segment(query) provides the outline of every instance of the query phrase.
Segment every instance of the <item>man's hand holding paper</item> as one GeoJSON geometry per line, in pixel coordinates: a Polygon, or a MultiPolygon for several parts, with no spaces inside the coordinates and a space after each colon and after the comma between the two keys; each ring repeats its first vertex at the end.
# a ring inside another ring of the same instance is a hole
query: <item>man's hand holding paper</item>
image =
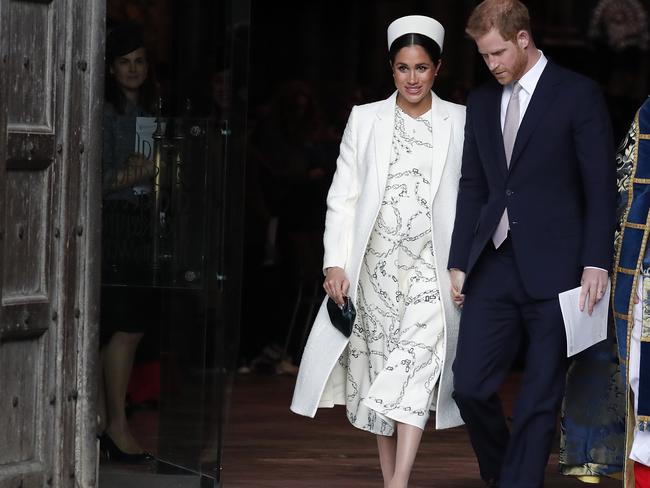
{"type": "Polygon", "coordinates": [[[567,357],[572,356],[607,338],[608,311],[610,291],[610,284],[608,279],[603,286],[598,276],[591,276],[600,273],[607,273],[601,270],[590,269],[598,273],[588,273],[590,278],[587,284],[562,293],[558,295],[567,337],[567,357]],[[591,301],[592,296],[594,300],[592,305],[591,301]]]}
{"type": "Polygon", "coordinates": [[[603,297],[608,284],[608,273],[603,269],[592,267],[585,267],[581,281],[580,305],[580,309],[582,312],[587,304],[587,306],[589,315],[591,315],[595,304],[599,302],[603,297]]]}

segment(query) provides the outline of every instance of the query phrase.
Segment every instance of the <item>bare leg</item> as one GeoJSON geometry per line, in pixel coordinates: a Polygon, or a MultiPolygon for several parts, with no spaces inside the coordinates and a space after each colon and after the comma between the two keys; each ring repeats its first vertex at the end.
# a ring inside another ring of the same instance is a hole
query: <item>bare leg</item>
{"type": "Polygon", "coordinates": [[[397,446],[395,466],[395,471],[392,479],[388,488],[407,488],[412,468],[420,443],[423,430],[412,425],[396,422],[397,432],[397,446]]]}
{"type": "Polygon", "coordinates": [[[397,444],[397,440],[395,436],[387,436],[377,435],[377,441],[381,468],[384,481],[384,487],[388,488],[391,481],[394,475],[395,467],[397,444]]]}
{"type": "Polygon", "coordinates": [[[115,332],[102,352],[102,363],[104,371],[105,395],[107,421],[106,432],[120,449],[126,453],[132,454],[141,453],[142,449],[132,435],[129,428],[125,412],[125,399],[129,380],[137,347],[144,333],[115,332]]]}

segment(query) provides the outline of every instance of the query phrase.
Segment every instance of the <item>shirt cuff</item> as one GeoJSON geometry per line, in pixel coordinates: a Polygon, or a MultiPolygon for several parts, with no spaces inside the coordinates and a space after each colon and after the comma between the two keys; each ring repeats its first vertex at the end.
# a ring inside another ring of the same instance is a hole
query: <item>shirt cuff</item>
{"type": "Polygon", "coordinates": [[[604,271],[609,274],[607,270],[599,267],[591,266],[585,266],[584,269],[595,269],[599,270],[604,271]]]}

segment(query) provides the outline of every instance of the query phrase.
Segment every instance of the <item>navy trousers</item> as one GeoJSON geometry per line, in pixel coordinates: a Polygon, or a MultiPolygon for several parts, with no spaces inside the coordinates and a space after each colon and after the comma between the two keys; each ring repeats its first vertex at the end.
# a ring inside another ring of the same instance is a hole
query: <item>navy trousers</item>
{"type": "Polygon", "coordinates": [[[500,488],[543,488],[544,473],[555,435],[557,415],[564,392],[566,368],[566,338],[558,299],[536,300],[527,294],[515,261],[511,242],[508,238],[497,250],[489,242],[467,282],[466,297],[461,319],[457,352],[454,364],[454,397],[466,424],[470,439],[478,460],[482,478],[498,480],[500,488]],[[514,407],[512,427],[508,429],[498,392],[511,368],[523,336],[528,336],[529,345],[525,358],[525,369],[514,407]]]}

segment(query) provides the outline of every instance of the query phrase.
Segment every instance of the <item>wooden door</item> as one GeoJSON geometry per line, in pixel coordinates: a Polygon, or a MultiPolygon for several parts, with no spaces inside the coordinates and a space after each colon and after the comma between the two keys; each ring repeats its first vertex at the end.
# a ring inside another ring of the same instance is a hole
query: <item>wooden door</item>
{"type": "Polygon", "coordinates": [[[96,385],[99,263],[100,157],[104,28],[104,2],[100,0],[0,0],[0,217],[0,488],[95,486],[97,456],[95,398],[96,385]]]}

